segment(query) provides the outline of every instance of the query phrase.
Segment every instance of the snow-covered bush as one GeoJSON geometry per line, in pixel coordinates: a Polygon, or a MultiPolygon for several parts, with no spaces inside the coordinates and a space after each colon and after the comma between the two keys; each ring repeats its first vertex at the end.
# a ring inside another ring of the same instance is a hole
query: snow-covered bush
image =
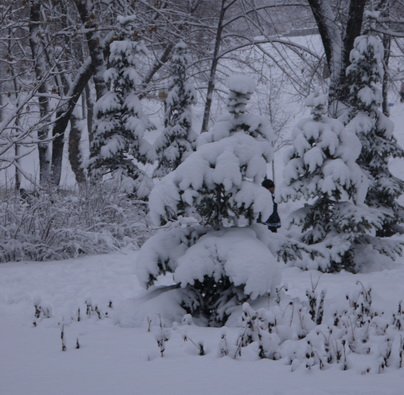
{"type": "Polygon", "coordinates": [[[138,198],[146,198],[151,188],[151,183],[135,161],[145,164],[154,160],[154,151],[145,138],[145,132],[153,127],[143,112],[141,103],[138,97],[138,92],[140,81],[138,66],[141,58],[146,56],[147,50],[144,44],[140,41],[134,41],[125,37],[110,44],[109,68],[105,73],[105,79],[110,88],[97,102],[95,108],[96,117],[94,135],[91,145],[91,153],[89,163],[90,175],[97,180],[106,175],[119,180],[126,192],[133,192],[138,198]]]}
{"type": "Polygon", "coordinates": [[[307,105],[312,108],[311,117],[301,120],[294,130],[292,146],[287,154],[284,172],[284,186],[282,190],[282,199],[287,200],[305,199],[308,203],[291,214],[291,223],[302,227],[301,241],[316,248],[321,256],[314,262],[319,270],[332,271],[343,269],[354,271],[358,269],[358,257],[363,249],[370,245],[379,251],[379,245],[372,232],[376,228],[381,228],[384,213],[363,204],[367,189],[367,178],[355,161],[361,153],[361,145],[357,136],[345,129],[340,121],[327,117],[326,112],[327,105],[324,96],[315,94],[308,98],[307,105]]]}
{"type": "Polygon", "coordinates": [[[252,359],[264,358],[279,360],[290,365],[292,371],[299,369],[315,369],[324,370],[334,365],[342,370],[355,369],[361,374],[380,373],[389,368],[399,369],[404,367],[404,352],[403,329],[400,323],[404,316],[400,301],[397,311],[390,317],[374,309],[371,289],[358,282],[355,289],[346,295],[346,306],[342,306],[336,310],[331,310],[324,298],[324,290],[317,294],[314,289],[306,291],[307,301],[291,298],[285,292],[281,298],[272,300],[269,306],[254,308],[247,303],[243,303],[239,335],[233,340],[222,334],[219,343],[219,356],[229,356],[233,358],[252,359]],[[328,313],[321,323],[314,320],[311,313],[313,297],[320,302],[328,313]]]}
{"type": "Polygon", "coordinates": [[[65,259],[84,255],[105,253],[113,251],[125,246],[139,247],[149,235],[150,231],[145,220],[146,214],[146,207],[141,203],[128,198],[122,193],[97,187],[86,190],[79,193],[72,191],[57,191],[37,194],[31,193],[26,193],[24,198],[16,198],[15,193],[2,194],[2,202],[0,206],[0,262],[28,260],[40,261],[65,259]]]}
{"type": "Polygon", "coordinates": [[[384,50],[381,38],[369,31],[362,35],[357,37],[350,55],[350,65],[347,69],[347,78],[349,85],[348,110],[344,117],[347,131],[358,136],[362,145],[362,149],[357,161],[359,165],[365,172],[369,182],[369,186],[364,203],[379,210],[382,222],[376,229],[376,235],[381,236],[390,236],[397,232],[397,226],[404,221],[404,208],[397,203],[397,199],[404,191],[404,181],[393,176],[389,169],[389,159],[399,157],[404,159],[404,150],[398,144],[393,134],[394,123],[381,112],[382,95],[383,63],[384,50]]]}
{"type": "Polygon", "coordinates": [[[155,176],[161,177],[176,169],[191,152],[194,151],[196,142],[196,134],[192,129],[192,107],[196,101],[196,93],[187,78],[188,52],[186,44],[181,40],[175,47],[173,51],[171,70],[172,80],[165,103],[165,107],[164,128],[161,135],[156,139],[155,148],[157,157],[158,165],[155,171],[155,176]]]}
{"type": "Polygon", "coordinates": [[[230,225],[237,226],[240,222],[251,223],[261,216],[264,220],[272,213],[272,201],[268,197],[268,193],[260,184],[266,173],[266,165],[272,157],[271,130],[265,119],[259,116],[245,113],[245,108],[253,89],[252,81],[238,79],[237,76],[230,80],[231,85],[228,106],[230,114],[218,120],[211,131],[200,136],[197,151],[191,154],[179,167],[160,182],[153,190],[150,197],[152,218],[157,224],[176,219],[180,215],[197,215],[203,223],[217,229],[230,225]]]}
{"type": "Polygon", "coordinates": [[[229,79],[230,92],[228,106],[230,114],[218,121],[211,131],[201,136],[196,151],[189,155],[177,169],[162,179],[152,190],[149,201],[151,217],[157,225],[180,220],[178,225],[168,230],[162,229],[142,247],[137,262],[137,271],[140,282],[146,287],[152,286],[163,274],[172,273],[172,281],[178,285],[179,303],[185,311],[212,325],[223,324],[237,305],[272,294],[280,281],[279,269],[275,258],[259,237],[257,227],[249,226],[258,220],[268,218],[272,211],[272,200],[269,194],[261,185],[272,154],[271,131],[268,124],[259,116],[246,114],[246,105],[254,89],[254,82],[240,75],[229,79]]]}

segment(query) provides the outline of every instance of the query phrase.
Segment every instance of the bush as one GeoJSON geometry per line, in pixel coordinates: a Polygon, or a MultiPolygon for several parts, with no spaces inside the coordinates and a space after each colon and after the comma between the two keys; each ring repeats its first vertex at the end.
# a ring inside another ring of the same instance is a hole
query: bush
{"type": "MultiPolygon", "coordinates": [[[[181,292],[175,292],[177,298],[174,302],[202,323],[209,325],[224,325],[236,307],[247,301],[254,301],[262,297],[272,296],[274,289],[280,281],[280,271],[274,255],[259,238],[254,224],[269,217],[273,209],[272,200],[269,193],[260,185],[266,174],[267,165],[272,159],[272,131],[265,118],[246,113],[246,105],[255,88],[254,83],[250,78],[237,75],[229,79],[228,115],[222,117],[210,131],[200,136],[196,151],[192,153],[173,171],[165,176],[152,190],[149,197],[150,218],[159,226],[166,225],[166,229],[162,229],[143,246],[137,258],[138,277],[141,284],[150,290],[151,295],[159,277],[168,275],[181,292]]],[[[166,289],[172,293],[172,287],[166,289]]],[[[268,229],[261,225],[268,234],[268,229]]]]}
{"type": "Polygon", "coordinates": [[[98,188],[89,188],[82,192],[76,192],[72,190],[64,190],[29,193],[24,191],[21,196],[9,191],[3,191],[2,203],[0,203],[0,262],[28,260],[42,261],[72,258],[83,255],[106,253],[127,246],[138,248],[148,236],[149,229],[145,220],[145,207],[144,202],[132,200],[125,195],[114,190],[102,189],[98,188]]]}
{"type": "MultiPolygon", "coordinates": [[[[273,296],[280,283],[280,269],[275,257],[271,253],[263,242],[257,239],[257,229],[248,227],[242,228],[229,228],[218,231],[209,231],[199,225],[185,228],[175,227],[157,233],[145,243],[139,253],[137,261],[137,273],[139,281],[146,289],[158,285],[159,279],[168,273],[172,274],[173,284],[177,284],[182,291],[178,294],[179,303],[185,312],[198,319],[198,323],[205,325],[216,326],[224,325],[236,307],[247,301],[256,301],[263,297],[273,296]]],[[[168,291],[172,292],[172,287],[167,287],[168,291]]]]}

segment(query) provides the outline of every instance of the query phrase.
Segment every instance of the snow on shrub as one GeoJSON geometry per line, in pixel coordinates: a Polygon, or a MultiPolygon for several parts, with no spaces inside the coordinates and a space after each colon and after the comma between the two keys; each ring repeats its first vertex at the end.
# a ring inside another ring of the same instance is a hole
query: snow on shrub
{"type": "Polygon", "coordinates": [[[138,164],[152,163],[154,159],[154,151],[145,137],[146,132],[153,127],[143,111],[141,102],[138,96],[138,92],[142,79],[139,68],[141,60],[147,56],[147,50],[143,42],[133,41],[133,32],[127,32],[123,34],[124,29],[121,25],[122,37],[111,42],[109,60],[110,66],[104,75],[106,83],[110,88],[97,102],[95,108],[96,115],[94,137],[91,143],[91,153],[89,161],[89,171],[94,181],[101,179],[106,175],[122,183],[124,191],[133,193],[139,198],[146,198],[150,191],[152,184],[147,175],[138,164]]]}
{"type": "MultiPolygon", "coordinates": [[[[285,185],[282,189],[282,199],[287,200],[305,199],[308,203],[291,213],[291,223],[299,226],[303,229],[300,241],[309,245],[318,250],[320,257],[314,262],[321,271],[332,271],[344,269],[352,271],[358,270],[361,253],[369,244],[378,251],[380,244],[374,236],[374,229],[380,229],[386,213],[364,205],[368,185],[366,176],[355,161],[360,156],[361,144],[356,135],[346,130],[341,122],[326,116],[326,102],[324,97],[315,94],[308,99],[307,105],[312,108],[311,117],[299,122],[294,131],[292,146],[285,159],[284,180],[285,185]]],[[[388,253],[393,256],[394,249],[388,253]]]]}
{"type": "MultiPolygon", "coordinates": [[[[339,300],[329,300],[324,290],[318,289],[318,282],[306,290],[306,297],[291,297],[285,289],[275,289],[273,298],[257,299],[234,307],[231,324],[217,334],[216,346],[218,358],[225,357],[247,361],[270,359],[284,365],[289,365],[292,372],[296,371],[315,370],[322,371],[331,369],[350,370],[362,375],[369,374],[377,374],[404,367],[404,310],[402,300],[385,312],[375,309],[372,289],[357,281],[355,286],[348,286],[345,294],[341,293],[339,300]]],[[[194,321],[178,303],[185,300],[189,303],[193,301],[188,289],[174,285],[169,287],[160,287],[136,301],[137,309],[133,309],[134,301],[130,301],[115,318],[118,323],[125,326],[139,325],[142,314],[147,320],[147,331],[153,335],[161,329],[170,333],[170,339],[178,346],[178,337],[193,343],[193,355],[202,355],[212,352],[212,345],[204,340],[196,342],[192,341],[195,332],[200,340],[202,332],[194,326],[194,321]],[[206,344],[202,354],[198,346],[206,344]]]]}
{"type": "Polygon", "coordinates": [[[381,373],[388,369],[399,369],[404,367],[404,347],[403,326],[404,314],[401,301],[390,318],[373,308],[372,288],[367,288],[358,281],[355,289],[346,294],[346,306],[342,306],[334,311],[328,311],[327,319],[316,320],[316,314],[313,315],[313,307],[329,310],[323,290],[318,294],[314,287],[306,292],[307,300],[291,299],[284,291],[279,298],[272,301],[270,306],[254,308],[248,302],[242,305],[239,334],[234,340],[223,334],[219,341],[219,355],[250,360],[264,358],[281,361],[291,366],[291,371],[316,369],[323,370],[335,366],[342,370],[355,369],[359,374],[381,373]]]}
{"type": "Polygon", "coordinates": [[[260,185],[266,173],[267,163],[272,159],[271,129],[265,120],[259,116],[246,114],[246,105],[254,89],[253,80],[240,76],[233,76],[229,82],[230,93],[228,103],[229,115],[220,119],[210,131],[200,136],[197,149],[186,158],[183,163],[159,182],[151,192],[149,200],[150,213],[153,221],[160,225],[193,217],[201,226],[185,222],[184,229],[178,226],[169,230],[163,229],[147,242],[141,250],[137,262],[137,271],[139,279],[144,286],[151,287],[161,275],[171,272],[173,281],[184,290],[190,299],[181,303],[185,310],[210,325],[223,325],[234,307],[248,300],[254,300],[265,295],[271,295],[280,280],[278,264],[270,251],[260,239],[252,226],[257,221],[267,219],[272,211],[272,200],[269,193],[260,185]]]}
{"type": "Polygon", "coordinates": [[[137,256],[137,260],[142,263],[137,265],[136,269],[137,277],[140,282],[145,288],[154,284],[158,277],[167,273],[174,273],[178,265],[178,260],[185,252],[188,248],[194,244],[205,231],[204,227],[196,225],[184,227],[178,226],[157,232],[154,236],[146,241],[140,250],[137,256]]]}
{"type": "Polygon", "coordinates": [[[192,129],[192,107],[196,101],[196,95],[195,91],[187,79],[187,67],[189,62],[189,58],[187,46],[182,40],[174,48],[171,63],[172,79],[165,105],[164,128],[160,136],[156,139],[154,147],[157,155],[158,165],[154,173],[155,176],[164,176],[179,166],[182,162],[195,148],[196,134],[192,129]]]}
{"type": "Polygon", "coordinates": [[[209,233],[201,237],[196,244],[187,249],[185,253],[178,260],[178,267],[175,273],[175,280],[179,282],[182,287],[194,285],[196,281],[203,282],[205,278],[213,278],[217,283],[227,276],[230,282],[236,286],[243,286],[243,292],[253,299],[274,292],[280,281],[280,272],[273,256],[265,245],[257,239],[254,231],[250,228],[232,228],[209,233]]]}
{"type": "MultiPolygon", "coordinates": [[[[393,133],[394,126],[391,120],[381,112],[384,47],[381,38],[368,29],[371,22],[367,19],[364,34],[356,38],[350,56],[351,63],[346,72],[349,89],[348,103],[349,107],[343,118],[345,122],[348,133],[357,135],[361,141],[362,149],[357,162],[367,175],[369,186],[366,196],[365,203],[369,206],[378,210],[382,216],[382,222],[380,226],[374,227],[376,234],[381,237],[390,236],[397,232],[398,227],[404,220],[404,208],[398,204],[397,199],[404,191],[404,181],[392,175],[389,169],[389,162],[391,158],[404,158],[404,150],[398,143],[393,133]]],[[[390,247],[386,245],[386,250],[391,251],[390,247]]],[[[367,17],[375,18],[372,14],[367,17]]]]}
{"type": "Polygon", "coordinates": [[[271,129],[263,117],[245,114],[245,106],[252,92],[252,85],[249,79],[245,81],[239,76],[241,93],[233,81],[236,77],[231,78],[230,83],[236,86],[234,91],[230,91],[228,108],[230,115],[221,118],[210,131],[200,136],[197,151],[191,154],[174,172],[163,179],[152,191],[150,197],[150,209],[153,221],[159,223],[175,220],[179,215],[197,214],[205,224],[211,225],[217,229],[230,225],[238,225],[241,219],[251,223],[259,217],[268,218],[272,211],[272,201],[268,197],[268,193],[260,184],[266,173],[266,165],[272,157],[271,129]]]}
{"type": "Polygon", "coordinates": [[[78,194],[71,191],[42,192],[39,194],[26,192],[24,198],[16,199],[15,194],[5,195],[0,207],[0,262],[28,260],[40,261],[65,259],[84,255],[106,253],[125,246],[139,247],[150,232],[145,221],[145,206],[115,191],[98,188],[91,188],[78,194]]]}

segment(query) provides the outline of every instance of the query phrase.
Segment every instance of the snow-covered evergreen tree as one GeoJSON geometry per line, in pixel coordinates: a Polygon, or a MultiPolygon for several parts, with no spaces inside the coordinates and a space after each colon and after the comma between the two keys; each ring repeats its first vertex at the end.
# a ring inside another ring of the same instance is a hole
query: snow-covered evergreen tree
{"type": "Polygon", "coordinates": [[[316,93],[307,99],[307,103],[311,109],[311,117],[301,120],[294,129],[292,146],[286,157],[284,176],[285,186],[282,191],[283,200],[295,200],[304,199],[310,202],[291,214],[292,223],[302,227],[302,241],[317,248],[324,257],[316,261],[318,268],[325,271],[333,271],[342,269],[356,271],[361,258],[360,253],[370,245],[376,249],[380,247],[372,233],[373,229],[381,226],[382,213],[363,204],[367,189],[367,178],[355,161],[361,153],[361,145],[357,136],[346,130],[340,121],[326,117],[327,105],[325,97],[316,93]]]}
{"type": "Polygon", "coordinates": [[[151,124],[143,112],[140,100],[137,95],[137,91],[140,80],[137,64],[140,57],[145,56],[147,51],[143,43],[134,41],[130,39],[114,40],[110,46],[109,68],[105,74],[105,78],[110,87],[109,91],[97,101],[95,109],[96,116],[94,138],[92,142],[89,166],[90,174],[98,179],[104,175],[108,174],[122,182],[125,189],[136,194],[140,198],[147,196],[150,190],[150,184],[145,174],[137,165],[134,160],[144,164],[153,161],[154,157],[152,146],[144,139],[145,131],[151,128],[151,124]]]}
{"type": "Polygon", "coordinates": [[[272,159],[271,128],[261,116],[246,114],[246,105],[256,85],[250,78],[234,75],[229,81],[229,114],[217,122],[213,129],[200,137],[197,150],[189,155],[177,169],[162,179],[152,190],[149,201],[150,212],[155,224],[161,224],[178,220],[180,224],[168,230],[162,230],[146,242],[139,253],[137,265],[138,278],[145,287],[151,287],[162,274],[173,273],[173,281],[180,286],[176,299],[185,311],[206,320],[210,325],[223,324],[236,306],[246,301],[253,301],[261,296],[272,294],[279,283],[279,270],[277,261],[259,237],[262,232],[270,233],[264,225],[252,224],[260,218],[267,218],[272,211],[272,200],[269,193],[260,185],[266,174],[267,163],[272,159]]]}
{"type": "Polygon", "coordinates": [[[151,196],[151,200],[156,200],[152,210],[152,214],[156,222],[163,222],[174,219],[179,215],[196,211],[203,223],[217,229],[231,225],[236,226],[240,221],[253,222],[261,215],[263,219],[269,217],[267,210],[272,210],[272,202],[267,203],[268,194],[259,184],[265,176],[266,170],[266,164],[272,156],[271,129],[264,118],[246,113],[246,105],[252,93],[252,81],[237,76],[229,80],[230,88],[228,103],[229,115],[221,118],[210,132],[205,133],[199,137],[197,151],[191,154],[186,162],[182,164],[172,173],[168,179],[155,189],[151,196]]]}
{"type": "Polygon", "coordinates": [[[175,47],[173,52],[171,69],[172,79],[165,105],[165,109],[164,128],[161,135],[157,139],[155,143],[158,165],[155,172],[155,176],[161,177],[176,169],[191,152],[195,150],[196,135],[192,128],[192,107],[196,101],[196,94],[187,77],[187,68],[189,60],[188,52],[186,44],[181,40],[175,47]]]}
{"type": "Polygon", "coordinates": [[[346,127],[349,132],[357,135],[361,141],[362,149],[357,162],[365,172],[369,180],[369,189],[364,202],[371,207],[378,208],[383,217],[382,226],[376,230],[378,236],[390,236],[396,232],[397,225],[404,222],[404,209],[397,203],[397,199],[404,191],[404,182],[391,174],[388,165],[391,158],[404,158],[404,151],[398,144],[393,134],[394,123],[381,112],[382,95],[383,63],[384,48],[381,39],[370,31],[371,19],[377,16],[373,13],[368,13],[368,19],[366,24],[367,30],[365,34],[357,37],[350,55],[351,64],[347,69],[347,79],[349,83],[349,109],[347,114],[346,127]]]}

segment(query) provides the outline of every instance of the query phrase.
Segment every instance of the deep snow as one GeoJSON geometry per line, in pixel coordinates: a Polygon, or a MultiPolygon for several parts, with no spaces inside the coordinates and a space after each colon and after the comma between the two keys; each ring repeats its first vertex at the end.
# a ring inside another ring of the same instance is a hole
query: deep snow
{"type": "MultiPolygon", "coordinates": [[[[126,311],[132,300],[142,294],[135,272],[136,252],[127,250],[117,253],[63,261],[42,263],[30,262],[0,264],[0,395],[188,395],[210,394],[235,395],[402,395],[404,391],[404,370],[387,369],[384,373],[363,375],[355,369],[341,371],[334,366],[324,371],[300,369],[294,372],[282,361],[218,358],[217,349],[223,329],[181,325],[170,329],[171,335],[167,345],[164,358],[160,357],[153,333],[148,333],[146,326],[139,328],[118,325],[116,317],[126,311]],[[34,328],[34,303],[39,302],[52,308],[52,318],[41,320],[34,328]],[[85,300],[98,305],[103,314],[108,311],[110,318],[85,317],[85,300]],[[207,352],[207,356],[198,356],[195,347],[182,341],[185,333],[195,341],[203,341],[207,352]],[[61,352],[60,327],[64,321],[67,351],[61,352]],[[72,322],[71,317],[77,316],[77,307],[81,308],[82,322],[72,322]],[[77,337],[82,348],[75,350],[77,337]],[[110,300],[113,304],[113,310],[107,307],[110,300]]],[[[284,267],[281,280],[288,285],[289,295],[304,298],[305,291],[320,277],[318,288],[327,290],[326,304],[330,309],[345,304],[345,294],[354,288],[357,280],[372,288],[375,308],[389,313],[396,309],[398,301],[404,300],[404,257],[399,262],[387,265],[384,271],[377,267],[367,273],[353,275],[345,272],[333,275],[284,267]]],[[[404,105],[397,103],[390,109],[397,129],[404,123],[404,105]]],[[[403,177],[403,160],[392,160],[391,167],[394,174],[403,177]]],[[[290,210],[291,203],[279,207],[283,219],[290,210]]],[[[398,141],[404,146],[404,132],[395,130],[398,141]]],[[[238,328],[225,328],[230,338],[238,333],[238,328]]],[[[282,162],[280,151],[276,159],[282,162]]]]}
{"type": "MultiPolygon", "coordinates": [[[[282,361],[258,360],[234,360],[228,357],[219,358],[216,353],[222,329],[182,325],[172,328],[164,358],[160,357],[153,334],[147,332],[147,328],[124,327],[114,324],[113,311],[119,310],[120,303],[141,294],[134,268],[136,252],[125,252],[49,263],[12,263],[0,265],[0,395],[82,395],[139,394],[146,395],[169,394],[217,394],[326,395],[402,395],[404,386],[404,370],[389,370],[381,374],[362,375],[355,370],[341,371],[334,367],[324,371],[311,371],[299,370],[293,373],[282,361]],[[33,327],[34,303],[40,299],[42,304],[52,307],[52,318],[40,321],[37,327],[33,327]],[[112,318],[85,317],[84,301],[89,299],[103,311],[110,311],[112,318]],[[184,332],[196,342],[203,341],[207,350],[207,356],[198,356],[195,347],[182,339],[184,332]],[[64,318],[67,352],[61,352],[59,324],[64,318]],[[70,323],[70,316],[77,314],[77,306],[81,306],[82,322],[70,323]],[[82,348],[74,349],[77,336],[82,348]],[[113,310],[106,307],[110,299],[113,303],[113,310]]],[[[303,297],[306,289],[320,276],[319,289],[327,289],[327,306],[342,305],[345,295],[358,279],[368,286],[372,286],[375,307],[391,311],[396,308],[398,300],[404,299],[404,265],[396,264],[386,270],[357,275],[346,273],[330,275],[312,271],[302,272],[295,268],[284,268],[283,279],[288,285],[290,295],[303,297]]],[[[237,328],[226,328],[228,335],[237,334],[237,328]]]]}
{"type": "MultiPolygon", "coordinates": [[[[334,367],[324,371],[316,369],[312,371],[300,370],[293,372],[282,361],[260,360],[235,360],[228,357],[218,358],[217,350],[222,329],[180,325],[171,331],[164,358],[160,357],[153,333],[147,333],[146,327],[136,328],[117,325],[114,316],[121,306],[127,309],[128,302],[142,293],[135,272],[136,251],[123,251],[119,253],[55,262],[40,263],[34,262],[0,264],[0,395],[160,395],[204,394],[239,395],[402,395],[404,391],[404,370],[387,369],[384,373],[363,375],[355,369],[341,371],[334,367]],[[52,318],[40,321],[37,327],[33,326],[34,302],[39,300],[52,308],[52,318]],[[104,312],[109,311],[111,318],[99,320],[96,316],[86,319],[84,302],[89,299],[104,312]],[[195,341],[204,341],[207,356],[198,356],[195,347],[183,341],[184,332],[195,341]],[[60,324],[65,321],[66,352],[61,351],[60,324]],[[83,321],[71,323],[71,316],[76,314],[80,305],[83,321]],[[82,347],[78,350],[74,349],[77,336],[82,347]],[[106,306],[111,299],[113,303],[113,311],[106,306]]],[[[343,305],[346,293],[353,289],[357,280],[373,288],[375,309],[382,309],[389,313],[396,309],[398,301],[404,300],[404,258],[399,262],[388,265],[385,270],[371,270],[367,273],[356,275],[345,273],[320,275],[316,270],[303,272],[296,268],[284,268],[282,275],[284,283],[288,284],[290,295],[304,298],[305,290],[320,276],[319,289],[327,289],[326,304],[330,308],[343,305]]],[[[397,128],[402,124],[403,106],[397,103],[392,109],[392,116],[397,128]]],[[[402,177],[403,161],[396,160],[391,162],[393,172],[402,177]]],[[[280,212],[284,218],[291,205],[280,204],[280,212]]],[[[226,328],[229,337],[237,334],[237,328],[226,328]]],[[[400,143],[404,145],[404,134],[399,131],[396,135],[400,143]]]]}

